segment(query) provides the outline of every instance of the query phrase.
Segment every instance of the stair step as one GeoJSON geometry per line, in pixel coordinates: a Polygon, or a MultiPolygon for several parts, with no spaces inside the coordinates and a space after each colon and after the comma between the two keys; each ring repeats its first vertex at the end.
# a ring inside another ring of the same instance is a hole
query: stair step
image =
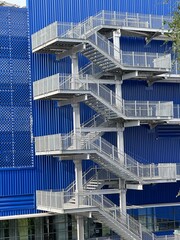
{"type": "Polygon", "coordinates": [[[91,58],[89,59],[97,65],[100,66],[100,61],[102,63],[103,61],[103,63],[107,61],[107,59],[105,57],[101,59],[97,58],[91,58]]]}
{"type": "Polygon", "coordinates": [[[91,59],[90,58],[96,57],[95,56],[99,57],[102,56],[100,53],[95,50],[93,51],[94,50],[91,50],[83,52],[83,56],[84,54],[87,58],[91,59]]]}
{"type": "Polygon", "coordinates": [[[86,190],[96,190],[96,187],[86,187],[86,190]]]}

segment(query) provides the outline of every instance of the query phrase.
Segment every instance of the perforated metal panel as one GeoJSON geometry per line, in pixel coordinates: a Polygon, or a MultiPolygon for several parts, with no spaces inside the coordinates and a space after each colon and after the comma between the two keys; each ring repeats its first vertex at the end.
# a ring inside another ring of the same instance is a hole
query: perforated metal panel
{"type": "Polygon", "coordinates": [[[19,10],[15,8],[11,8],[1,7],[0,10],[0,169],[9,168],[33,167],[33,149],[31,139],[32,132],[31,125],[31,117],[32,113],[31,108],[31,100],[30,93],[31,89],[30,84],[30,56],[28,34],[27,14],[25,10],[19,10]]]}

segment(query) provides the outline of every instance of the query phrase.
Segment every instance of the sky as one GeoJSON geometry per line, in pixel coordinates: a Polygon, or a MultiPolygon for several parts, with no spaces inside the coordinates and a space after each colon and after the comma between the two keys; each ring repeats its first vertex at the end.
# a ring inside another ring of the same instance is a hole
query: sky
{"type": "Polygon", "coordinates": [[[26,4],[26,0],[5,0],[6,2],[16,4],[21,6],[25,6],[26,4]]]}

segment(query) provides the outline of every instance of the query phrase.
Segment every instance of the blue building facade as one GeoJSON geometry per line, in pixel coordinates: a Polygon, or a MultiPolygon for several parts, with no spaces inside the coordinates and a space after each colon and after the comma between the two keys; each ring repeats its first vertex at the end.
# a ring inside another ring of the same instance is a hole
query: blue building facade
{"type": "MultiPolygon", "coordinates": [[[[53,2],[29,1],[28,6],[30,17],[30,30],[31,34],[39,30],[49,24],[55,21],[70,22],[77,22],[95,14],[101,10],[107,10],[121,12],[152,14],[163,15],[170,15],[174,10],[176,2],[172,1],[166,2],[158,0],[156,4],[152,1],[148,1],[148,4],[143,1],[101,1],[79,1],[75,4],[70,1],[59,2],[58,0],[53,2]],[[38,14],[43,9],[45,13],[39,21],[38,14]],[[75,5],[78,9],[73,9],[75,5]],[[82,10],[87,8],[87,12],[82,10]]],[[[147,126],[128,128],[125,131],[125,149],[127,153],[131,153],[139,161],[145,163],[158,163],[162,162],[175,163],[179,163],[179,138],[178,134],[179,128],[178,126],[167,125],[169,126],[161,126],[151,129],[147,126]]],[[[59,133],[69,133],[72,129],[72,110],[67,108],[57,109],[56,104],[51,102],[38,101],[34,110],[36,110],[34,124],[34,135],[37,136],[59,133]],[[52,125],[52,120],[54,124],[52,125]]],[[[124,81],[122,88],[123,99],[129,100],[152,101],[172,101],[176,104],[180,104],[179,97],[179,83],[156,83],[148,88],[146,81],[124,81]]],[[[32,67],[34,70],[36,65],[40,66],[32,74],[32,81],[40,79],[60,72],[65,73],[70,73],[70,62],[67,58],[57,62],[53,55],[39,54],[32,54],[32,67]]],[[[133,38],[121,37],[121,48],[126,51],[151,52],[157,52],[162,53],[170,51],[171,47],[170,45],[163,44],[163,41],[153,41],[147,45],[144,38],[133,38]]],[[[82,123],[94,113],[89,108],[82,106],[81,121],[82,123]]],[[[113,134],[105,134],[105,138],[116,145],[116,139],[113,134]]],[[[178,201],[173,194],[168,194],[170,201],[174,202],[178,201]]],[[[159,203],[166,199],[158,195],[159,203]]],[[[138,198],[132,199],[132,194],[128,201],[137,201],[138,198]]],[[[167,190],[167,186],[160,186],[161,189],[167,190]]],[[[178,184],[175,186],[175,193],[179,188],[178,184]]],[[[85,60],[81,60],[81,64],[86,63],[85,60]]],[[[170,188],[172,191],[172,184],[170,188]]]]}
{"type": "MultiPolygon", "coordinates": [[[[2,15],[2,23],[0,27],[2,48],[0,57],[2,66],[0,73],[1,77],[0,88],[1,99],[0,104],[1,111],[0,124],[1,151],[0,172],[1,187],[0,214],[2,218],[7,216],[24,215],[28,221],[20,222],[14,222],[16,229],[23,223],[27,235],[31,233],[32,239],[37,233],[37,229],[32,230],[37,223],[43,221],[40,226],[49,226],[52,231],[42,230],[41,234],[52,239],[58,239],[58,232],[66,233],[68,220],[73,225],[75,220],[69,216],[57,216],[41,218],[37,220],[29,220],[32,214],[41,217],[41,212],[36,209],[36,190],[65,189],[75,178],[73,161],[61,161],[57,158],[45,156],[35,156],[34,149],[34,137],[60,133],[69,133],[73,128],[73,110],[71,106],[58,107],[57,101],[44,100],[32,101],[32,82],[59,73],[71,74],[71,59],[67,58],[57,61],[53,54],[32,54],[30,39],[32,34],[55,21],[78,23],[102,10],[159,15],[167,16],[172,14],[177,2],[173,0],[168,1],[160,0],[156,1],[130,0],[123,1],[105,0],[60,0],[32,0],[27,2],[27,9],[0,7],[0,18],[2,15]],[[62,221],[62,230],[56,227],[62,221]]],[[[149,205],[148,208],[141,209],[137,208],[128,210],[130,214],[137,218],[151,230],[162,233],[179,228],[180,216],[178,204],[179,200],[176,196],[179,189],[179,182],[171,183],[152,184],[143,187],[143,191],[127,190],[127,205],[149,205]],[[168,208],[162,208],[163,204],[167,204],[168,208]]],[[[136,127],[126,128],[124,134],[124,142],[125,152],[132,156],[140,162],[145,164],[154,163],[179,163],[179,157],[180,129],[179,125],[158,125],[152,128],[147,125],[143,125],[136,127]]],[[[179,91],[179,83],[158,82],[148,87],[147,81],[131,80],[123,81],[122,90],[123,99],[127,100],[148,101],[172,101],[176,104],[180,104],[179,91]]],[[[165,53],[171,52],[171,44],[165,44],[161,41],[153,40],[147,45],[144,38],[134,37],[120,37],[121,49],[125,51],[165,53]]],[[[93,116],[94,111],[81,102],[81,123],[93,116]]],[[[15,234],[10,222],[4,221],[1,225],[1,239],[5,239],[4,228],[11,229],[8,237],[15,234]]],[[[104,139],[117,146],[116,134],[112,132],[104,134],[104,139]]],[[[72,226],[71,233],[59,239],[75,239],[76,228],[72,226]]],[[[86,169],[95,164],[91,161],[84,161],[82,169],[86,169]]],[[[82,67],[88,61],[80,55],[79,63],[82,67]]],[[[111,199],[118,204],[119,200],[117,195],[111,195],[111,199]]],[[[89,232],[91,223],[88,222],[86,226],[89,232]]],[[[19,239],[22,233],[18,229],[19,239]]]]}

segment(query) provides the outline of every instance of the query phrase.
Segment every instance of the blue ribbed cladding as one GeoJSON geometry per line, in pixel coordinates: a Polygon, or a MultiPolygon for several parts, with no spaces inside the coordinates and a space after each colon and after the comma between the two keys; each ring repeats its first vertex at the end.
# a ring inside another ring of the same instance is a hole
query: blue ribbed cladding
{"type": "MultiPolygon", "coordinates": [[[[30,34],[35,32],[48,24],[57,20],[60,21],[77,22],[104,9],[104,10],[158,14],[159,15],[163,14],[167,15],[172,12],[172,7],[176,1],[170,0],[166,5],[163,0],[154,1],[152,0],[62,0],[28,0],[30,20],[30,34]]],[[[74,164],[70,161],[62,162],[49,157],[35,157],[35,170],[21,170],[18,172],[8,171],[4,177],[4,181],[9,181],[12,185],[3,191],[4,196],[11,194],[17,195],[34,193],[36,189],[62,189],[74,179],[74,164]],[[27,181],[27,187],[23,186],[22,189],[17,189],[18,183],[24,180],[24,177],[27,181]]],[[[130,128],[125,130],[125,150],[135,156],[138,160],[146,162],[179,162],[179,141],[176,139],[156,139],[156,134],[155,129],[150,130],[146,125],[138,128],[130,128]]],[[[72,129],[72,109],[68,106],[61,109],[57,108],[57,104],[49,101],[37,101],[33,103],[34,127],[33,131],[35,136],[60,132],[66,133],[72,129]]],[[[123,84],[123,98],[131,100],[173,100],[179,104],[179,84],[155,84],[149,88],[145,82],[137,81],[128,81],[123,84]]],[[[70,73],[70,59],[65,59],[60,62],[56,62],[55,57],[51,55],[41,54],[33,54],[31,59],[32,65],[32,81],[34,81],[58,72],[65,73],[70,73]]],[[[121,42],[123,50],[155,52],[161,52],[168,51],[168,47],[159,42],[154,41],[146,47],[144,39],[131,39],[127,47],[126,43],[127,39],[123,38],[121,42]],[[158,45],[162,45],[161,49],[158,45]]],[[[156,193],[156,198],[146,194],[146,187],[144,192],[128,191],[128,202],[138,203],[170,201],[175,202],[174,197],[166,198],[165,192],[166,184],[164,186],[160,185],[159,192],[162,188],[162,195],[156,193]]],[[[82,122],[90,117],[94,113],[81,103],[81,120],[82,122]]],[[[177,184],[168,185],[168,194],[173,196],[177,189],[177,184]]],[[[112,133],[110,134],[104,134],[106,138],[116,145],[116,135],[112,133]]],[[[7,214],[19,213],[27,213],[28,210],[9,211],[7,214]]],[[[90,162],[83,164],[89,166],[90,162]]],[[[28,211],[30,212],[36,211],[35,209],[28,211]]],[[[86,62],[83,59],[82,64],[86,62]]]]}
{"type": "Polygon", "coordinates": [[[169,0],[167,4],[166,1],[162,0],[153,1],[151,0],[142,1],[144,0],[84,0],[50,0],[52,1],[44,0],[33,0],[29,1],[27,0],[30,13],[30,16],[33,21],[31,23],[31,33],[35,32],[48,24],[56,21],[73,22],[77,22],[102,10],[106,10],[122,12],[143,13],[150,14],[165,15],[169,15],[173,11],[176,1],[174,0],[169,0]]]}
{"type": "Polygon", "coordinates": [[[143,191],[128,190],[127,198],[127,202],[130,206],[131,204],[138,205],[144,204],[161,203],[171,203],[179,202],[179,200],[176,196],[178,192],[179,188],[179,184],[175,183],[168,183],[166,184],[153,184],[146,186],[144,186],[143,191]]]}

